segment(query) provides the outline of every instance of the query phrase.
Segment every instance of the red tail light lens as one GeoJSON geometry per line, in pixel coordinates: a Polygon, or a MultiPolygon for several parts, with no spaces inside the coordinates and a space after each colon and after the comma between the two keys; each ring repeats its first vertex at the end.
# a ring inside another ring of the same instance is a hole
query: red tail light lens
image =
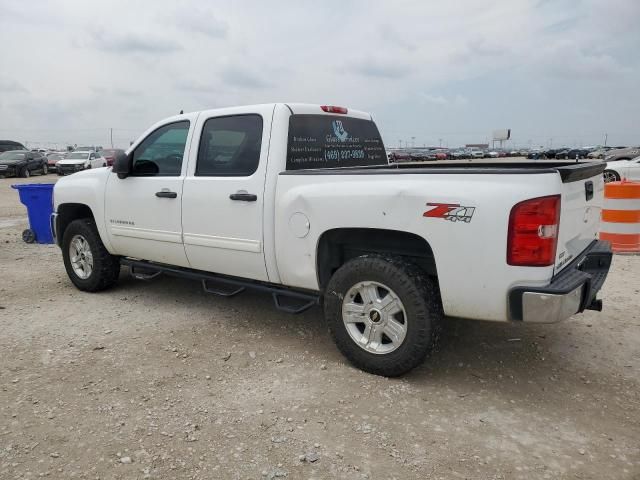
{"type": "Polygon", "coordinates": [[[515,205],[510,212],[507,248],[507,264],[517,266],[549,266],[554,264],[557,246],[561,199],[559,195],[554,195],[526,200],[515,205]]]}
{"type": "Polygon", "coordinates": [[[349,110],[345,107],[335,106],[330,106],[325,105],[321,106],[321,108],[324,112],[330,113],[343,114],[347,114],[349,110]]]}

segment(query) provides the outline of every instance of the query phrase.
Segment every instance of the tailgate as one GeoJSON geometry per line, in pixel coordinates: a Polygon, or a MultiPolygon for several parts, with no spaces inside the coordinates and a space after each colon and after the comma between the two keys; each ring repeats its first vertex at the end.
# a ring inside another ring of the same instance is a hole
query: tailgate
{"type": "Polygon", "coordinates": [[[561,196],[561,212],[555,265],[554,270],[556,274],[577,257],[597,238],[600,222],[601,211],[603,203],[604,182],[602,173],[605,167],[604,163],[577,163],[571,165],[556,167],[562,179],[561,196]]]}

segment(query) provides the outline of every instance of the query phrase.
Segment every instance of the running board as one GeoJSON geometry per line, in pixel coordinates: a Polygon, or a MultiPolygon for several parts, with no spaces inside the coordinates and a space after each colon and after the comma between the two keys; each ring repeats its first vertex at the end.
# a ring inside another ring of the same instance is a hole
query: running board
{"type": "Polygon", "coordinates": [[[132,276],[137,279],[144,280],[149,280],[163,274],[200,281],[205,292],[229,298],[239,294],[248,289],[271,293],[276,308],[281,311],[293,314],[301,313],[316,305],[320,305],[321,295],[316,292],[300,291],[273,284],[223,275],[191,269],[160,264],[127,258],[121,258],[120,263],[125,266],[129,267],[132,276]]]}

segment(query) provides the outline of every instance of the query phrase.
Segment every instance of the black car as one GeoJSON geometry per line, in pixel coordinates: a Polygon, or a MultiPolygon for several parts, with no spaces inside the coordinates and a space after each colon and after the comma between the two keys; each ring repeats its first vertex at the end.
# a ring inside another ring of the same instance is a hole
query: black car
{"type": "Polygon", "coordinates": [[[587,157],[589,150],[583,149],[566,149],[556,153],[555,159],[583,159],[587,157]]]}
{"type": "Polygon", "coordinates": [[[0,153],[7,151],[18,150],[26,150],[26,149],[21,143],[9,140],[0,140],[0,153]]]}
{"type": "Polygon", "coordinates": [[[40,152],[32,152],[25,150],[11,150],[0,153],[0,177],[14,176],[26,178],[30,177],[32,173],[37,172],[44,175],[48,173],[47,159],[40,152]]]}

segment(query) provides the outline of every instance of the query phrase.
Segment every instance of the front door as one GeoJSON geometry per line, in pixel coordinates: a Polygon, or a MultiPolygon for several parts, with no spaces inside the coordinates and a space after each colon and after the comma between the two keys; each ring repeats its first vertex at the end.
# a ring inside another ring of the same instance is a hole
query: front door
{"type": "Polygon", "coordinates": [[[116,174],[110,174],[107,184],[105,202],[105,220],[111,243],[118,254],[178,266],[188,266],[182,239],[181,203],[183,192],[183,185],[192,127],[197,117],[194,113],[193,117],[160,126],[154,130],[132,150],[132,174],[124,179],[119,179],[116,174]]]}
{"type": "Polygon", "coordinates": [[[185,180],[183,198],[183,236],[186,253],[192,268],[264,281],[268,280],[264,255],[263,226],[264,189],[273,106],[250,109],[234,109],[224,116],[212,116],[202,112],[197,123],[188,175],[185,180]]]}

